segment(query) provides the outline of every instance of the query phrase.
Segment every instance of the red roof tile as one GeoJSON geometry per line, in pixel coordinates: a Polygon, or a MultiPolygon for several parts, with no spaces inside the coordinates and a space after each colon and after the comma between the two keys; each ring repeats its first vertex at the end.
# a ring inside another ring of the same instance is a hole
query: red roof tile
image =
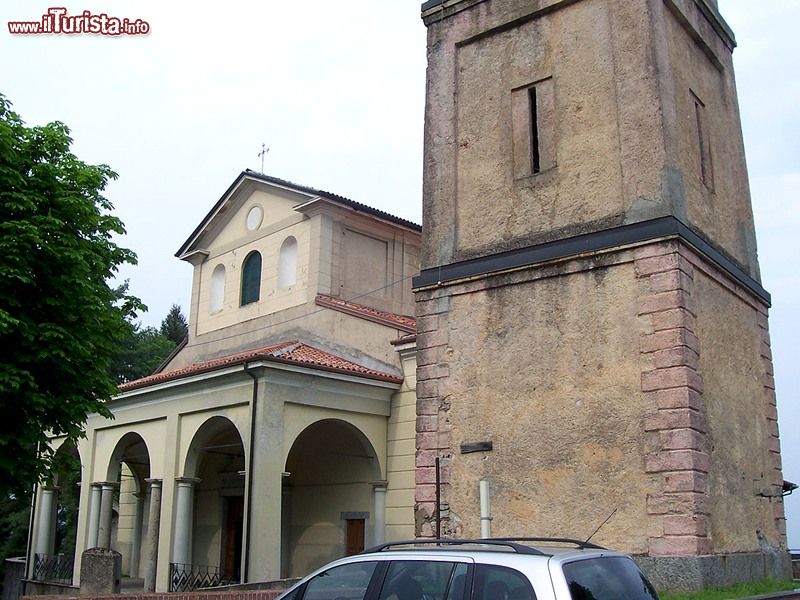
{"type": "Polygon", "coordinates": [[[316,298],[316,304],[325,307],[401,330],[408,333],[416,333],[416,320],[414,317],[402,315],[380,310],[364,305],[345,300],[332,296],[322,294],[318,294],[316,298]]]}
{"type": "Polygon", "coordinates": [[[178,379],[256,360],[276,362],[347,374],[400,384],[403,378],[393,374],[371,369],[295,340],[289,340],[281,343],[237,353],[186,366],[181,368],[154,374],[119,386],[121,392],[127,391],[178,379]]]}

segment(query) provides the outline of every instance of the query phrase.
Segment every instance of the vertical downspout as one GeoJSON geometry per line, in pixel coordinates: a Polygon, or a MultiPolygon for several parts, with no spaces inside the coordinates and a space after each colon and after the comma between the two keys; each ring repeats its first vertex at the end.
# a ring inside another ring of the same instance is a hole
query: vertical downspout
{"type": "Polygon", "coordinates": [[[242,564],[241,583],[247,583],[248,579],[248,570],[250,550],[250,534],[252,527],[251,523],[252,503],[252,491],[254,470],[253,466],[254,462],[255,435],[258,382],[258,378],[249,370],[249,364],[244,362],[244,372],[253,379],[253,386],[251,402],[251,414],[249,448],[249,464],[247,470],[247,505],[246,516],[245,545],[247,556],[242,557],[242,564]]]}
{"type": "Polygon", "coordinates": [[[440,490],[441,486],[440,475],[440,458],[436,456],[435,463],[435,530],[436,540],[441,539],[441,513],[440,509],[441,505],[441,495],[440,490]]]}
{"type": "Polygon", "coordinates": [[[491,538],[491,522],[492,520],[490,508],[489,482],[483,478],[479,483],[480,509],[481,513],[480,518],[481,534],[481,538],[486,539],[491,538]]]}

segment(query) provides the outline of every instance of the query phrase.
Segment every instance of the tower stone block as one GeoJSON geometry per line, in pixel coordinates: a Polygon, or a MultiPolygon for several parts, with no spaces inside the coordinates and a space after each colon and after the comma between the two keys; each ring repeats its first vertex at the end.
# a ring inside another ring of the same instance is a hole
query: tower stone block
{"type": "Polygon", "coordinates": [[[761,285],[732,62],[734,36],[711,0],[429,0],[421,8],[429,32],[424,166],[422,271],[414,280],[418,324],[416,534],[432,536],[436,530],[435,458],[441,459],[439,520],[444,535],[478,537],[480,530],[479,481],[490,482],[493,536],[544,535],[585,538],[613,513],[594,541],[635,554],[661,588],[705,587],[751,578],[788,576],[779,439],[768,329],[769,295],[761,285]],[[476,442],[491,442],[491,450],[472,452],[476,442]]]}

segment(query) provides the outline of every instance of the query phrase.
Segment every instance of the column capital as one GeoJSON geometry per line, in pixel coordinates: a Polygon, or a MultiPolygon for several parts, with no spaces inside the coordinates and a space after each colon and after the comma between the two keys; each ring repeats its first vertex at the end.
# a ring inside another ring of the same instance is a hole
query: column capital
{"type": "Polygon", "coordinates": [[[53,484],[43,484],[45,485],[40,485],[40,491],[43,492],[56,492],[60,490],[60,486],[53,484]]]}
{"type": "Polygon", "coordinates": [[[151,487],[160,487],[162,483],[162,479],[158,478],[145,478],[144,482],[149,483],[151,487]]]}
{"type": "Polygon", "coordinates": [[[196,477],[175,477],[175,482],[179,484],[185,484],[192,485],[199,484],[202,480],[196,477]]]}
{"type": "Polygon", "coordinates": [[[380,481],[376,481],[370,482],[370,485],[376,490],[382,489],[386,490],[388,486],[388,481],[384,480],[380,481]]]}
{"type": "Polygon", "coordinates": [[[92,485],[97,486],[103,488],[118,488],[120,485],[120,483],[115,481],[100,481],[98,482],[93,482],[92,485]]]}

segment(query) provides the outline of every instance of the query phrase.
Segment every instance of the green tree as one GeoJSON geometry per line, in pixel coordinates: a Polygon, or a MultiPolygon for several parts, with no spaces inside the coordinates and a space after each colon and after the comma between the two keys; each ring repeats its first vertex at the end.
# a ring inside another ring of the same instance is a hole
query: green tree
{"type": "Polygon", "coordinates": [[[117,392],[115,379],[108,372],[117,344],[129,330],[128,320],[144,307],[133,296],[115,293],[108,283],[123,263],[135,264],[135,254],[114,244],[112,236],[124,234],[123,223],[109,212],[114,208],[101,193],[116,174],[106,165],[88,165],[70,153],[71,140],[67,126],[58,122],[29,128],[11,108],[10,103],[0,94],[0,408],[0,497],[5,498],[9,492],[21,493],[50,470],[53,455],[47,444],[48,435],[64,435],[73,440],[82,436],[87,413],[96,412],[110,417],[105,402],[117,392]]]}
{"type": "Polygon", "coordinates": [[[169,312],[162,322],[160,328],[160,333],[170,340],[176,345],[181,343],[188,335],[188,324],[186,319],[183,314],[179,305],[173,304],[169,312]]]}
{"type": "Polygon", "coordinates": [[[118,348],[111,365],[111,374],[118,383],[123,383],[141,378],[151,374],[157,369],[175,348],[175,344],[153,327],[143,327],[137,323],[131,325],[128,335],[119,343],[118,348]]]}
{"type": "Polygon", "coordinates": [[[5,494],[0,497],[0,587],[3,584],[7,559],[15,557],[24,557],[26,552],[31,500],[30,490],[26,493],[16,494],[5,494]]]}

